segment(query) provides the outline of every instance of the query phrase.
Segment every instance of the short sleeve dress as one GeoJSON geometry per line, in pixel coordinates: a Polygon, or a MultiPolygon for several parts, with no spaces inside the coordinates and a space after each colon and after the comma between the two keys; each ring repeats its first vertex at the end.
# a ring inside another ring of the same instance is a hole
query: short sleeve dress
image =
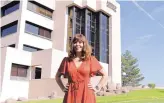
{"type": "Polygon", "coordinates": [[[93,56],[91,56],[88,60],[84,61],[83,62],[80,66],[81,67],[76,67],[75,63],[73,61],[69,61],[67,57],[66,57],[63,59],[61,64],[58,70],[58,71],[66,77],[68,78],[68,83],[69,85],[68,90],[65,94],[63,101],[63,103],[96,103],[96,99],[95,97],[94,90],[88,87],[89,81],[90,83],[90,78],[95,75],[97,71],[98,71],[103,68],[102,67],[97,59],[93,56]]]}

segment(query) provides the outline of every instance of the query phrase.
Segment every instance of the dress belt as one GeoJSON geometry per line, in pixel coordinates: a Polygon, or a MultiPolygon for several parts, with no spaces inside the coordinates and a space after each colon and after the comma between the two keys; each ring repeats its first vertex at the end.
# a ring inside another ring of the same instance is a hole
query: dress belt
{"type": "Polygon", "coordinates": [[[79,83],[83,81],[78,82],[80,81],[76,82],[71,82],[72,86],[71,90],[72,89],[71,91],[74,92],[74,101],[72,101],[72,103],[76,103],[77,95],[77,91],[79,88],[79,83]]]}
{"type": "Polygon", "coordinates": [[[72,103],[76,103],[77,95],[77,91],[79,88],[80,83],[85,81],[83,80],[79,81],[75,81],[77,82],[70,81],[71,85],[72,83],[72,89],[71,87],[72,90],[70,91],[74,92],[74,101],[70,102],[72,103]]]}

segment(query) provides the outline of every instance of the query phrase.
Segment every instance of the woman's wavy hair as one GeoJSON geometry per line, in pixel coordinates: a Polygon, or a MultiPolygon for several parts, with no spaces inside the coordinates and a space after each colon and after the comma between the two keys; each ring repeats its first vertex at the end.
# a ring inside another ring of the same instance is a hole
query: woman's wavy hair
{"type": "Polygon", "coordinates": [[[71,60],[72,60],[76,57],[76,53],[74,49],[73,44],[77,42],[83,42],[83,43],[84,47],[83,45],[81,60],[87,60],[91,55],[92,50],[90,45],[89,45],[88,41],[84,35],[82,34],[76,34],[71,41],[70,45],[69,58],[71,60]]]}

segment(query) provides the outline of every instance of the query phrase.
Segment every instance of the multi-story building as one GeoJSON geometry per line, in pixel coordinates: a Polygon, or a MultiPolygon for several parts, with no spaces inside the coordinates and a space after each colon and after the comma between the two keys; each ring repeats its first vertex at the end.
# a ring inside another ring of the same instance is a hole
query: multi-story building
{"type": "MultiPolygon", "coordinates": [[[[7,0],[5,1],[1,1],[1,52],[0,85],[0,96],[2,100],[12,97],[14,98],[23,97],[29,98],[30,90],[33,81],[38,80],[47,80],[54,77],[58,68],[63,57],[68,55],[69,43],[72,37],[77,33],[84,34],[87,38],[90,44],[94,48],[92,53],[97,58],[108,73],[109,78],[111,78],[111,82],[116,83],[121,83],[121,51],[120,28],[120,5],[114,0],[64,0],[66,1],[58,0],[32,0],[34,1],[26,0],[17,1],[15,0],[7,0]]],[[[42,85],[38,84],[38,88],[42,85]]]]}

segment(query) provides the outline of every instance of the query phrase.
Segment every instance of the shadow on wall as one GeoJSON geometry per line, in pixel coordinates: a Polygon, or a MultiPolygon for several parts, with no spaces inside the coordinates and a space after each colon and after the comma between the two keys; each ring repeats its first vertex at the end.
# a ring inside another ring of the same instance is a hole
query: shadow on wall
{"type": "MultiPolygon", "coordinates": [[[[46,98],[50,97],[52,94],[56,97],[64,97],[64,94],[58,85],[55,79],[56,78],[48,78],[46,79],[34,79],[29,81],[29,90],[28,99],[33,99],[46,98]]],[[[100,77],[98,76],[91,78],[91,83],[94,87],[97,84],[100,79],[100,77]]],[[[64,84],[66,84],[68,80],[64,78],[62,80],[64,84]]]]}
{"type": "MultiPolygon", "coordinates": [[[[29,83],[29,90],[28,99],[35,99],[44,98],[48,98],[50,95],[55,94],[55,96],[59,97],[63,97],[64,95],[64,94],[61,90],[56,81],[54,78],[48,78],[46,79],[38,79],[30,80],[29,83]]],[[[67,83],[67,79],[62,79],[62,80],[64,83],[65,84],[67,83]]]]}

